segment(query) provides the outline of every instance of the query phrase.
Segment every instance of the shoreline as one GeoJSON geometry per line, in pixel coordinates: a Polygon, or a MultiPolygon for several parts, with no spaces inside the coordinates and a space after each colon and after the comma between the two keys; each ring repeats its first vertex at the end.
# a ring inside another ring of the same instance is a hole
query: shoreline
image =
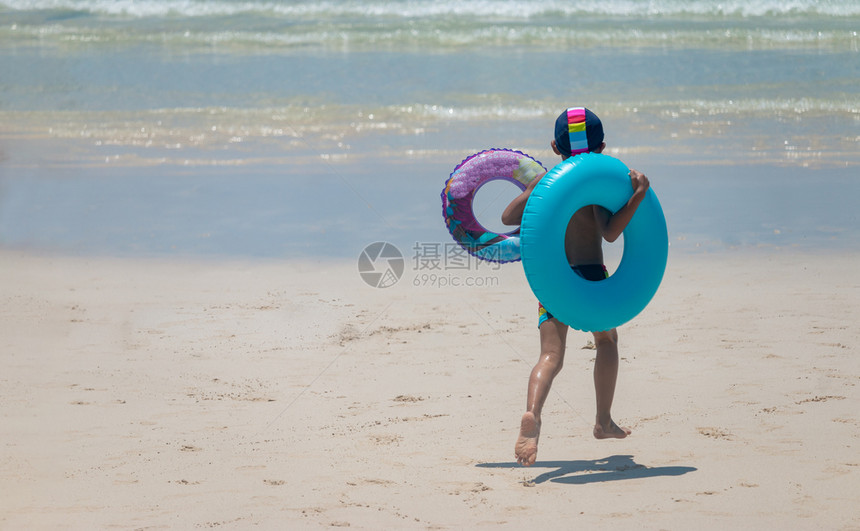
{"type": "Polygon", "coordinates": [[[858,501],[857,458],[860,360],[851,353],[859,341],[860,295],[855,253],[836,255],[727,253],[672,257],[658,295],[640,316],[621,328],[621,369],[613,416],[634,432],[624,441],[596,441],[590,437],[593,396],[588,335],[571,331],[566,365],[547,402],[537,465],[528,469],[515,466],[513,453],[528,372],[536,354],[536,305],[519,266],[499,270],[500,284],[487,288],[370,287],[361,282],[354,264],[283,261],[183,261],[46,256],[3,250],[0,310],[2,454],[0,521],[6,527],[165,527],[277,525],[428,528],[554,526],[564,520],[595,528],[607,519],[648,528],[697,526],[745,528],[805,526],[852,529],[858,501]]]}

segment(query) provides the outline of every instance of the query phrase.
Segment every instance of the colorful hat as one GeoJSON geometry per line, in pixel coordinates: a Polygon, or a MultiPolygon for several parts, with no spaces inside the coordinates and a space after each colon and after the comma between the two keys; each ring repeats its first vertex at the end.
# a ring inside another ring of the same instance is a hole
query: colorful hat
{"type": "Polygon", "coordinates": [[[598,149],[603,141],[604,135],[601,121],[593,112],[583,107],[572,107],[561,113],[557,119],[555,127],[555,138],[558,149],[566,157],[598,149]]]}

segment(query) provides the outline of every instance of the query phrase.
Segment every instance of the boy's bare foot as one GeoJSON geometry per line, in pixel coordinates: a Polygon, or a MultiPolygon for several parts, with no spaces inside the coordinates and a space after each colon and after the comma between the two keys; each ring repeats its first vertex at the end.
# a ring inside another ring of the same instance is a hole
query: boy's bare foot
{"type": "Polygon", "coordinates": [[[626,437],[632,433],[630,429],[619,427],[615,422],[610,419],[606,425],[601,425],[600,423],[596,423],[593,431],[594,437],[598,439],[617,438],[621,439],[626,437]]]}
{"type": "Polygon", "coordinates": [[[522,416],[520,433],[515,446],[515,453],[518,463],[525,466],[530,466],[535,463],[536,459],[538,438],[539,438],[540,426],[533,413],[527,412],[522,416]]]}

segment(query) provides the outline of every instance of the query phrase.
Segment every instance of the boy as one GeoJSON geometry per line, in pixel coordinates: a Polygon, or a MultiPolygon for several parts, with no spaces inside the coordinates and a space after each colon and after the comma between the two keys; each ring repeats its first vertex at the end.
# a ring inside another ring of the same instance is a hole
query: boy
{"type": "MultiPolygon", "coordinates": [[[[646,176],[635,170],[629,170],[633,194],[626,204],[614,214],[596,204],[583,207],[572,216],[565,235],[565,249],[568,261],[575,272],[590,281],[604,280],[607,275],[603,262],[602,239],[613,242],[620,236],[643,199],[650,185],[646,176]]],[[[541,423],[541,411],[554,378],[562,368],[568,327],[556,319],[539,304],[540,357],[530,374],[527,396],[527,410],[521,420],[520,434],[515,446],[515,455],[520,464],[529,466],[535,463],[541,423]]],[[[618,337],[616,329],[593,333],[596,352],[594,371],[594,382],[596,398],[596,420],[592,435],[598,439],[625,438],[632,430],[615,425],[610,413],[615,390],[619,360],[617,345],[618,337]]],[[[571,108],[561,113],[556,122],[554,139],[551,143],[552,150],[563,159],[586,152],[601,153],[606,147],[601,120],[586,108],[571,108]]],[[[502,214],[502,222],[507,225],[520,225],[525,203],[542,175],[530,183],[526,190],[511,202],[502,214]]]]}

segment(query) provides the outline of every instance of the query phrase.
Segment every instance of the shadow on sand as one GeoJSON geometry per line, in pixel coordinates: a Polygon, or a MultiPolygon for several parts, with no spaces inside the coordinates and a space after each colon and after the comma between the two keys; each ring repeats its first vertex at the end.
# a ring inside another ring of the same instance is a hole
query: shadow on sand
{"type": "MultiPolygon", "coordinates": [[[[650,467],[636,463],[631,455],[614,455],[606,458],[593,460],[559,461],[538,461],[528,469],[552,469],[533,478],[531,482],[537,484],[549,481],[566,484],[582,484],[666,476],[679,476],[698,469],[684,466],[650,467]]],[[[483,468],[521,468],[519,464],[514,462],[503,463],[480,463],[475,466],[483,468]]]]}

